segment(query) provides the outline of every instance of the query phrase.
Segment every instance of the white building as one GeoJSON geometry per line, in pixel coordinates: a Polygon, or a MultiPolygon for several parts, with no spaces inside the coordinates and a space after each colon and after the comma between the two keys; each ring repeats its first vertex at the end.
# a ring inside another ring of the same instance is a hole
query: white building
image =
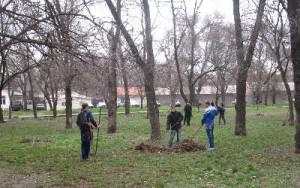
{"type": "MultiPolygon", "coordinates": [[[[72,109],[80,109],[82,104],[85,103],[89,103],[87,104],[92,105],[91,103],[92,99],[91,97],[88,97],[84,95],[82,95],[78,93],[73,91],[72,94],[72,109]]],[[[63,91],[59,91],[58,93],[57,110],[64,110],[65,108],[65,93],[63,91]]],[[[48,102],[47,105],[47,109],[50,109],[49,106],[48,102]]]]}
{"type": "Polygon", "coordinates": [[[4,89],[6,90],[2,90],[1,102],[2,100],[1,106],[3,110],[8,110],[9,108],[10,102],[9,97],[8,90],[4,89]]]}
{"type": "MultiPolygon", "coordinates": [[[[9,94],[7,89],[6,89],[2,90],[1,102],[2,100],[1,106],[3,110],[8,111],[10,103],[10,101],[9,94]]],[[[13,95],[12,99],[13,97],[13,102],[17,102],[16,99],[19,101],[20,104],[21,102],[22,95],[21,92],[17,91],[14,91],[13,95]]]]}

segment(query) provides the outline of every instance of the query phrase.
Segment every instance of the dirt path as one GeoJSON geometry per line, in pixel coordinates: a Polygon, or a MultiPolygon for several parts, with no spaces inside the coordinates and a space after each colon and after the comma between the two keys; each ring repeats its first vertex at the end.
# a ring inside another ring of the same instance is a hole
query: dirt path
{"type": "Polygon", "coordinates": [[[48,174],[36,174],[28,176],[18,174],[14,174],[14,173],[8,170],[4,169],[0,169],[0,187],[11,188],[31,188],[40,187],[38,186],[42,184],[41,183],[46,181],[48,177],[48,174]]]}

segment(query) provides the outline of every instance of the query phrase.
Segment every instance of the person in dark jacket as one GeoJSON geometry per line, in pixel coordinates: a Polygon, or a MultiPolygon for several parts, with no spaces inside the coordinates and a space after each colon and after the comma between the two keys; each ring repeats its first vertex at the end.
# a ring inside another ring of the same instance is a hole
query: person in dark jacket
{"type": "Polygon", "coordinates": [[[167,126],[166,130],[170,132],[170,136],[169,140],[167,144],[167,147],[171,148],[175,135],[177,136],[177,143],[179,143],[180,139],[181,123],[183,119],[183,115],[180,112],[176,111],[176,107],[174,106],[171,107],[171,112],[169,114],[167,118],[167,126]]]}
{"type": "Polygon", "coordinates": [[[219,105],[218,107],[217,110],[218,108],[219,118],[219,126],[221,124],[221,120],[222,120],[224,125],[226,124],[225,115],[225,108],[223,103],[222,102],[220,107],[219,105]]]}
{"type": "Polygon", "coordinates": [[[192,115],[192,107],[190,103],[187,103],[185,107],[184,108],[184,124],[183,122],[184,126],[187,121],[187,126],[190,126],[190,122],[192,115]]]}
{"type": "Polygon", "coordinates": [[[78,114],[76,123],[80,129],[81,137],[81,152],[82,158],[83,160],[87,160],[89,159],[90,147],[92,139],[92,132],[91,130],[93,125],[96,128],[100,128],[100,125],[97,125],[96,121],[95,121],[91,112],[90,111],[87,103],[83,103],[82,106],[81,112],[78,114]]]}

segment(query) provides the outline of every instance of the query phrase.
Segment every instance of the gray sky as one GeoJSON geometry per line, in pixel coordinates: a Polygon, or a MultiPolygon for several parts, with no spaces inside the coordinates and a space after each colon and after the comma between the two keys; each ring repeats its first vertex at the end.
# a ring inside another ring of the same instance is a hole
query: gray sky
{"type": "MultiPolygon", "coordinates": [[[[154,48],[158,49],[160,42],[164,37],[167,31],[172,29],[172,16],[170,0],[149,0],[151,16],[153,28],[152,32],[154,45],[154,48]]],[[[211,15],[217,12],[224,16],[224,21],[228,23],[233,23],[232,0],[204,0],[202,5],[200,8],[200,23],[207,15],[211,15]]],[[[123,0],[128,7],[123,7],[122,16],[123,21],[127,24],[126,28],[133,28],[135,34],[138,35],[141,30],[141,19],[142,15],[141,8],[134,4],[129,4],[129,2],[133,2],[137,0],[123,0]]],[[[96,16],[102,20],[111,21],[112,19],[110,11],[106,5],[103,0],[103,3],[98,3],[94,5],[91,9],[92,14],[96,16]]],[[[196,0],[186,0],[187,6],[188,14],[192,14],[194,4],[196,0]]],[[[175,3],[176,8],[181,4],[175,3]]],[[[177,2],[182,0],[173,0],[177,2]]],[[[111,27],[108,24],[107,27],[111,27]]]]}

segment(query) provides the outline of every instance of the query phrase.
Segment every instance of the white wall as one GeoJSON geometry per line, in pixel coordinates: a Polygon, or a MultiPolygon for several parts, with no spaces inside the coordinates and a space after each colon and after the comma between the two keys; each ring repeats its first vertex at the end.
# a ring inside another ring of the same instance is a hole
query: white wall
{"type": "MultiPolygon", "coordinates": [[[[82,103],[86,103],[91,104],[91,98],[89,97],[84,96],[79,94],[75,92],[72,92],[72,109],[80,109],[82,104],[82,103]]],[[[65,97],[64,93],[60,92],[62,93],[59,93],[59,95],[57,105],[57,110],[65,110],[65,97]]],[[[48,103],[46,103],[47,107],[47,109],[50,109],[48,103]]]]}
{"type": "Polygon", "coordinates": [[[2,90],[2,98],[1,96],[2,101],[2,105],[1,106],[3,110],[8,110],[9,108],[10,100],[9,99],[8,90],[2,90]]]}

